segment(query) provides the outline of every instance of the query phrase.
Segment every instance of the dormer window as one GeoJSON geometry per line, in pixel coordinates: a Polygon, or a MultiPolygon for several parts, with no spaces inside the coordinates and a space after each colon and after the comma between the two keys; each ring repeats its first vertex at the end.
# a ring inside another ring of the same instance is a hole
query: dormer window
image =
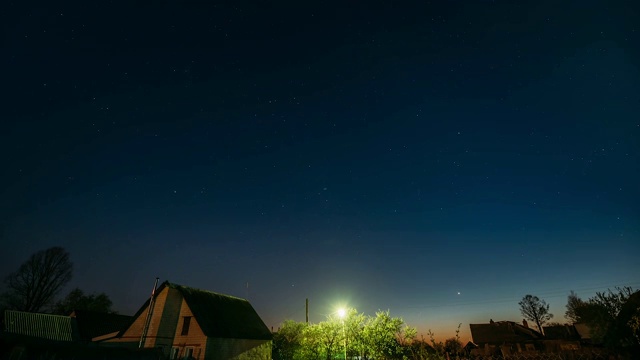
{"type": "Polygon", "coordinates": [[[183,318],[183,324],[182,328],[181,335],[188,335],[190,323],[191,321],[191,316],[186,316],[184,317],[183,318]]]}

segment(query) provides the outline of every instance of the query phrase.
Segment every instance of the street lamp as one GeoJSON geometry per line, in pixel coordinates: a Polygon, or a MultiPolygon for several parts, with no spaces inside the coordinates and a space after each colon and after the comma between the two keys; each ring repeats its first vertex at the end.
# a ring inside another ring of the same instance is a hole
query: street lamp
{"type": "Polygon", "coordinates": [[[338,310],[338,316],[342,319],[343,331],[343,338],[344,354],[345,360],[347,359],[347,349],[346,330],[345,325],[346,309],[342,308],[338,310]]]}

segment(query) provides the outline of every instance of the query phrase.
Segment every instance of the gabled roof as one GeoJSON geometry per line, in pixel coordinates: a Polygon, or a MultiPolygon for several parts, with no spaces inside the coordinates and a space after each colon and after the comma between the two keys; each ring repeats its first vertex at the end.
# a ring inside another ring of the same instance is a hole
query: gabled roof
{"type": "Polygon", "coordinates": [[[10,333],[57,341],[77,341],[79,337],[77,325],[74,319],[67,316],[52,315],[48,314],[24,312],[9,310],[5,310],[5,332],[10,333]]]}
{"type": "Polygon", "coordinates": [[[576,326],[570,325],[557,325],[551,326],[543,327],[545,336],[546,339],[553,340],[567,340],[576,341],[580,340],[580,336],[578,332],[575,327],[576,326]]]}
{"type": "Polygon", "coordinates": [[[204,333],[209,337],[244,339],[253,339],[270,340],[272,336],[269,330],[252,306],[247,300],[230,296],[174,284],[167,283],[167,286],[179,290],[204,333]]]}
{"type": "Polygon", "coordinates": [[[473,341],[468,341],[466,345],[462,348],[468,351],[478,348],[478,345],[472,342],[473,341]]]}
{"type": "MultiPolygon", "coordinates": [[[[247,300],[231,296],[171,283],[165,281],[160,285],[155,293],[156,297],[166,288],[178,290],[188,305],[201,329],[207,337],[222,338],[268,340],[272,340],[272,334],[252,306],[247,300]]],[[[145,312],[150,300],[149,298],[138,311],[134,317],[144,316],[145,312]]],[[[118,336],[124,334],[123,329],[118,336]]]]}
{"type": "Polygon", "coordinates": [[[93,338],[112,333],[117,332],[121,330],[126,329],[133,320],[132,316],[121,315],[82,310],[74,310],[70,316],[76,319],[79,332],[82,339],[89,341],[93,338]]]}
{"type": "Polygon", "coordinates": [[[492,344],[515,343],[531,341],[543,338],[541,334],[534,330],[511,321],[500,321],[488,324],[470,324],[470,329],[472,334],[473,342],[476,344],[483,344],[487,343],[492,344]]]}
{"type": "Polygon", "coordinates": [[[581,341],[586,342],[592,342],[591,332],[592,332],[591,328],[586,324],[582,323],[576,323],[573,325],[581,340],[581,341]]]}

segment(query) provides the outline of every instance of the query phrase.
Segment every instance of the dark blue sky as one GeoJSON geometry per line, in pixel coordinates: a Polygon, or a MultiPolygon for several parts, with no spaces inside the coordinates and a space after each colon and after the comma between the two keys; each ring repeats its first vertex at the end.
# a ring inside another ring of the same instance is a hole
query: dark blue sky
{"type": "Polygon", "coordinates": [[[368,313],[387,308],[424,332],[430,328],[451,337],[456,325],[500,319],[520,321],[517,302],[528,292],[546,299],[560,322],[570,289],[585,297],[615,285],[640,285],[640,46],[639,7],[632,1],[509,2],[505,1],[459,1],[403,5],[373,1],[363,5],[251,2],[163,2],[154,5],[81,2],[26,4],[11,1],[1,16],[2,81],[0,150],[4,157],[0,182],[0,233],[5,255],[0,270],[7,275],[34,251],[58,244],[69,249],[76,267],[72,286],[108,293],[121,313],[133,313],[143,302],[156,278],[249,298],[270,327],[288,318],[304,320],[304,298],[311,299],[311,321],[318,321],[342,303],[368,313]]]}

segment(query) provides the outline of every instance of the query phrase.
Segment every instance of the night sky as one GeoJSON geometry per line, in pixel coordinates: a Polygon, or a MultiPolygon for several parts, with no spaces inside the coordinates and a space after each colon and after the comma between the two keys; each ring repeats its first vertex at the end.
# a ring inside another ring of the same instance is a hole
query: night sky
{"type": "Polygon", "coordinates": [[[304,321],[305,298],[310,298],[310,321],[317,322],[343,304],[368,314],[389,309],[425,334],[428,329],[449,338],[461,322],[464,342],[468,339],[468,324],[502,320],[522,321],[517,302],[529,292],[549,302],[556,321],[562,321],[569,290],[585,298],[616,284],[640,287],[640,33],[638,1],[553,1],[433,1],[402,5],[389,1],[311,2],[234,1],[78,2],[6,2],[0,12],[1,95],[0,100],[0,240],[3,244],[0,275],[6,276],[32,253],[58,244],[69,250],[76,269],[70,287],[109,294],[118,312],[132,315],[149,295],[155,278],[250,299],[267,325],[276,327],[285,319],[304,321]]]}

